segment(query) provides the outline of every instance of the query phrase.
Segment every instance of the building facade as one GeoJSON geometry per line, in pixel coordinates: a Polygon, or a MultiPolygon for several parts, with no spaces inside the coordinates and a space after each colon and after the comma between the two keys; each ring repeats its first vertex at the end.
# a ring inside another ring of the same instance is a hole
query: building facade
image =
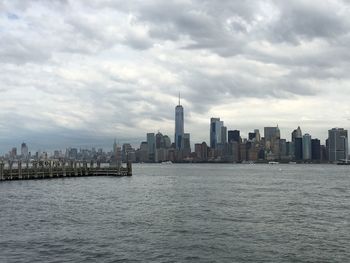
{"type": "Polygon", "coordinates": [[[334,128],[328,131],[328,151],[329,161],[331,162],[335,162],[341,160],[347,160],[348,152],[348,131],[342,128],[334,128]]]}
{"type": "Polygon", "coordinates": [[[312,144],[311,143],[311,135],[307,134],[304,134],[302,138],[303,157],[303,160],[306,161],[310,161],[311,159],[312,144]]]}
{"type": "Polygon", "coordinates": [[[212,149],[216,149],[218,144],[222,143],[222,133],[223,121],[220,121],[220,118],[211,118],[210,121],[210,146],[212,149]]]}
{"type": "Polygon", "coordinates": [[[175,148],[178,149],[178,150],[183,148],[184,127],[184,110],[181,104],[180,103],[180,97],[179,99],[179,103],[175,108],[175,136],[174,140],[175,144],[175,148]]]}

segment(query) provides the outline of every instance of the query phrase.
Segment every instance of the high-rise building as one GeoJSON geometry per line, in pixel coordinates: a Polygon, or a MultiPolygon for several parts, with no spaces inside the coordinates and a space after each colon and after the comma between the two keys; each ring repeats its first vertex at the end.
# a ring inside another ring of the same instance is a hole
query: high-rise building
{"type": "Polygon", "coordinates": [[[221,138],[220,143],[223,144],[227,143],[227,128],[226,126],[222,126],[221,129],[221,138]]]}
{"type": "Polygon", "coordinates": [[[258,142],[260,142],[261,138],[260,134],[259,129],[255,129],[254,131],[255,135],[255,140],[258,142]]]}
{"type": "Polygon", "coordinates": [[[289,158],[293,158],[294,156],[294,142],[286,142],[286,147],[287,155],[289,158]]]}
{"type": "Polygon", "coordinates": [[[311,159],[315,161],[320,161],[321,159],[321,149],[320,140],[318,139],[312,139],[311,142],[311,159]]]}
{"type": "Polygon", "coordinates": [[[298,126],[298,128],[294,130],[293,131],[291,135],[292,142],[296,141],[295,140],[295,138],[302,138],[302,132],[300,128],[300,126],[298,126]]]}
{"type": "Polygon", "coordinates": [[[187,158],[189,156],[191,152],[190,141],[190,134],[188,133],[184,133],[183,142],[183,148],[184,154],[187,158]]]}
{"type": "Polygon", "coordinates": [[[279,159],[283,159],[283,160],[287,159],[288,155],[287,144],[286,139],[280,139],[279,142],[279,155],[280,153],[279,159]]]}
{"type": "Polygon", "coordinates": [[[223,121],[220,121],[220,118],[211,118],[210,121],[210,147],[214,149],[218,146],[216,145],[222,142],[221,136],[222,134],[223,121]]]}
{"type": "Polygon", "coordinates": [[[10,155],[12,158],[16,158],[17,156],[17,148],[15,147],[14,146],[11,150],[10,155]]]}
{"type": "MultiPolygon", "coordinates": [[[[122,149],[117,143],[116,139],[115,139],[113,144],[113,148],[114,160],[112,161],[115,161],[117,165],[120,165],[122,161],[122,149]]],[[[101,155],[102,153],[102,151],[98,151],[98,154],[101,155]]],[[[93,152],[95,152],[95,149],[93,149],[93,152]]]]}
{"type": "Polygon", "coordinates": [[[153,133],[147,133],[147,142],[148,152],[149,160],[147,161],[154,162],[155,160],[155,134],[153,133]]]}
{"type": "Polygon", "coordinates": [[[139,162],[148,162],[148,147],[147,142],[141,142],[139,149],[136,152],[136,160],[139,162]]]}
{"type": "Polygon", "coordinates": [[[308,161],[306,160],[311,160],[311,154],[312,148],[311,139],[311,135],[307,134],[304,134],[302,138],[303,157],[303,160],[308,161]]]}
{"type": "Polygon", "coordinates": [[[229,154],[231,157],[231,161],[235,163],[240,161],[240,151],[239,144],[240,146],[239,142],[233,140],[231,141],[230,142],[228,148],[229,146],[229,154]]]}
{"type": "Polygon", "coordinates": [[[264,135],[265,141],[270,141],[270,142],[277,139],[280,139],[280,131],[278,126],[274,127],[264,127],[264,135]]]}
{"type": "Polygon", "coordinates": [[[68,148],[66,151],[66,155],[67,155],[69,159],[73,160],[77,160],[78,158],[78,149],[76,148],[68,148]]]}
{"type": "Polygon", "coordinates": [[[260,135],[259,130],[255,129],[253,132],[249,132],[248,135],[248,140],[251,141],[259,142],[260,140],[260,135]]]}
{"type": "Polygon", "coordinates": [[[165,135],[163,136],[164,146],[166,149],[167,149],[171,147],[171,140],[169,136],[165,135]]]}
{"type": "Polygon", "coordinates": [[[156,149],[165,148],[164,145],[164,141],[162,133],[158,132],[156,135],[155,139],[156,143],[156,149]]]}
{"type": "Polygon", "coordinates": [[[183,147],[184,126],[184,110],[180,103],[180,93],[179,95],[179,104],[176,106],[175,111],[175,148],[178,149],[182,149],[183,147]]]}
{"type": "MultiPolygon", "coordinates": [[[[116,139],[115,138],[113,145],[113,152],[116,156],[117,150],[118,145],[117,144],[116,139]]],[[[95,149],[91,150],[94,151],[94,150],[95,149]]]]}
{"type": "Polygon", "coordinates": [[[228,132],[228,140],[229,144],[231,142],[235,142],[240,143],[240,131],[238,130],[231,130],[229,131],[228,132]]]}
{"type": "Polygon", "coordinates": [[[256,135],[255,132],[249,132],[248,135],[248,140],[251,141],[255,140],[256,135]]]}
{"type": "Polygon", "coordinates": [[[329,155],[329,161],[333,162],[341,160],[347,160],[348,152],[348,131],[342,128],[334,128],[328,131],[328,148],[329,152],[328,157],[329,155]]]}
{"type": "Polygon", "coordinates": [[[26,143],[23,142],[21,145],[21,154],[22,158],[27,158],[28,156],[28,148],[26,144],[26,143]]]}
{"type": "Polygon", "coordinates": [[[195,151],[197,159],[197,161],[207,161],[208,157],[208,148],[206,143],[204,142],[200,143],[202,144],[197,143],[196,145],[195,143],[195,151]]]}
{"type": "Polygon", "coordinates": [[[129,159],[129,154],[133,152],[134,152],[134,150],[130,144],[131,143],[124,143],[122,146],[122,160],[123,162],[127,162],[129,159]]]}
{"type": "Polygon", "coordinates": [[[296,137],[294,143],[294,159],[297,161],[301,161],[303,158],[303,153],[302,138],[296,137]]]}
{"type": "Polygon", "coordinates": [[[278,126],[274,127],[264,127],[264,131],[265,145],[267,151],[274,154],[275,155],[274,158],[277,159],[279,154],[279,147],[280,131],[278,126]]]}

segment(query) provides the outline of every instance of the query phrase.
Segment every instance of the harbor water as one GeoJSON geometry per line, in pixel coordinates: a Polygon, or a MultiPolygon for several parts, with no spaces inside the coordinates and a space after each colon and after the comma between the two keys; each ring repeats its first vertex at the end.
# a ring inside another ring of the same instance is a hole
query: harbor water
{"type": "Polygon", "coordinates": [[[133,177],[96,177],[0,182],[0,262],[350,262],[350,166],[322,165],[280,165],[178,164],[133,164],[133,177]]]}

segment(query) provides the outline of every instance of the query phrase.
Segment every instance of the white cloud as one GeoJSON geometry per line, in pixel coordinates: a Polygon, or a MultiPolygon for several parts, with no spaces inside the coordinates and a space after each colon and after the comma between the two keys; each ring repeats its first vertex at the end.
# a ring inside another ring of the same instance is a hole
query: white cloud
{"type": "Polygon", "coordinates": [[[2,151],[6,151],[10,144],[17,140],[26,140],[40,143],[40,137],[48,141],[55,140],[54,145],[78,144],[87,142],[105,144],[115,137],[135,142],[144,137],[146,132],[159,130],[173,137],[173,118],[178,92],[182,94],[186,120],[185,129],[191,133],[192,142],[207,140],[209,118],[213,116],[221,117],[231,129],[241,129],[243,134],[255,128],[279,124],[283,135],[288,138],[290,131],[299,125],[312,135],[325,139],[328,129],[338,125],[347,128],[350,109],[348,105],[350,58],[348,53],[350,26],[349,4],[344,1],[261,1],[257,4],[249,1],[162,1],[158,0],[138,1],[48,1],[31,0],[27,1],[1,1],[0,6],[0,117],[0,134],[2,151]]]}

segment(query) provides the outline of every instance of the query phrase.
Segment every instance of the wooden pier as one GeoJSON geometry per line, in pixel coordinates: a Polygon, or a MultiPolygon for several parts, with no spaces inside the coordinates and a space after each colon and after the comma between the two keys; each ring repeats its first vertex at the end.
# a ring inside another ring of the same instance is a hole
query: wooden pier
{"type": "Polygon", "coordinates": [[[21,161],[9,162],[6,168],[4,162],[0,162],[0,181],[19,180],[48,179],[56,178],[75,177],[100,176],[132,176],[132,167],[131,162],[128,162],[126,167],[118,166],[101,167],[101,163],[92,161],[88,162],[66,161],[48,160],[46,161],[35,161],[22,163],[21,161]]]}

